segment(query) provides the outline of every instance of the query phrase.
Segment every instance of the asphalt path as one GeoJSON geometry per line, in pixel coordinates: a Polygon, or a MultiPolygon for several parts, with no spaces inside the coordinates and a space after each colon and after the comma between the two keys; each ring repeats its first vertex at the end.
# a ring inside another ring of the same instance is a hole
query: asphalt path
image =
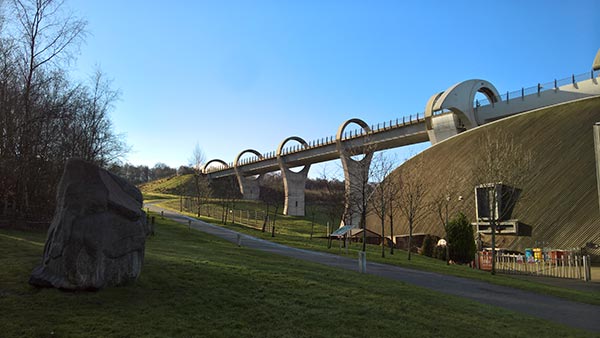
{"type": "MultiPolygon", "coordinates": [[[[570,301],[555,297],[492,284],[480,281],[435,273],[410,269],[367,261],[367,273],[401,281],[410,284],[492,305],[574,327],[594,332],[600,332],[600,306],[570,301]]],[[[144,206],[155,212],[163,212],[165,217],[188,225],[191,220],[191,227],[195,229],[221,238],[233,243],[240,241],[242,246],[271,253],[349,270],[358,271],[358,260],[332,254],[300,249],[287,246],[257,238],[208,223],[148,204],[144,206]]]]}

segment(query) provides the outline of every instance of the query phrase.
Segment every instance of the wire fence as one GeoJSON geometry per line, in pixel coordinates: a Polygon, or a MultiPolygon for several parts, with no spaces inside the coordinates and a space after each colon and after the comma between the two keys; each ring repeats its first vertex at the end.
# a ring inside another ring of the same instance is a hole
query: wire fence
{"type": "Polygon", "coordinates": [[[274,222],[275,220],[274,213],[267,214],[266,212],[259,210],[251,210],[231,208],[223,205],[218,205],[206,203],[198,204],[196,197],[186,196],[181,198],[181,203],[180,207],[181,211],[195,214],[200,217],[200,216],[214,219],[222,223],[235,223],[259,230],[263,230],[263,224],[265,232],[274,233],[274,222]]]}

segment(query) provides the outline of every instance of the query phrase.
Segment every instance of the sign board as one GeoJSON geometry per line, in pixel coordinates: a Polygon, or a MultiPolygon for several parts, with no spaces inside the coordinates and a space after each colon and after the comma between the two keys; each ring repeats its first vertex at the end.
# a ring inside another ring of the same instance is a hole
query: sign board
{"type": "MultiPolygon", "coordinates": [[[[496,227],[496,234],[501,235],[519,235],[519,220],[509,220],[505,221],[497,222],[496,227]]],[[[479,221],[481,222],[471,223],[471,224],[477,227],[477,233],[487,234],[491,234],[491,226],[490,222],[479,221]]]]}
{"type": "Polygon", "coordinates": [[[492,217],[499,219],[502,214],[503,216],[503,199],[502,199],[504,187],[503,183],[490,183],[484,184],[475,187],[476,205],[476,215],[477,219],[482,221],[491,220],[492,217]]]}
{"type": "Polygon", "coordinates": [[[480,251],[478,256],[479,260],[479,269],[487,271],[491,271],[492,267],[492,253],[488,251],[480,251]]]}
{"type": "Polygon", "coordinates": [[[352,225],[346,225],[342,227],[331,233],[330,237],[342,237],[348,233],[353,227],[352,225]]]}

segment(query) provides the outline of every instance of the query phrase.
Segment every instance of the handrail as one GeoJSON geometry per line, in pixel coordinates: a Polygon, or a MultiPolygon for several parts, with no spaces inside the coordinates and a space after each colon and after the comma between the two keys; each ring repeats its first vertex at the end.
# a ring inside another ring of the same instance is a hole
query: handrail
{"type": "MultiPolygon", "coordinates": [[[[575,85],[579,82],[590,79],[593,79],[600,76],[600,71],[592,71],[594,70],[576,75],[572,74],[571,76],[545,83],[537,83],[539,84],[527,88],[523,87],[521,89],[501,94],[501,100],[510,102],[511,99],[522,98],[526,96],[551,90],[555,90],[563,86],[571,84],[575,85]]],[[[487,98],[482,100],[476,100],[473,107],[477,108],[493,104],[487,98]]]]}
{"type": "MultiPolygon", "coordinates": [[[[414,124],[423,122],[425,117],[424,112],[420,112],[413,115],[404,116],[396,119],[382,122],[375,125],[371,125],[371,131],[367,133],[361,128],[348,131],[345,131],[341,139],[344,141],[364,136],[368,134],[371,135],[390,130],[407,126],[414,124]]],[[[282,149],[282,155],[286,155],[308,150],[316,148],[328,146],[336,143],[336,136],[331,136],[312,140],[308,142],[308,147],[303,147],[296,145],[288,146],[282,149]]],[[[262,159],[257,156],[251,156],[240,160],[239,166],[242,166],[255,163],[264,160],[268,160],[276,158],[276,152],[275,151],[262,154],[262,159]]],[[[211,173],[229,169],[233,166],[231,163],[229,167],[221,165],[207,168],[206,172],[211,173]]]]}

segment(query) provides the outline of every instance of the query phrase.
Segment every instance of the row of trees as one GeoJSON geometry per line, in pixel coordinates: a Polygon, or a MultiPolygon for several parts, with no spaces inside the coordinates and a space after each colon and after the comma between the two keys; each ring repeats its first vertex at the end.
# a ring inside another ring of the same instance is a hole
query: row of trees
{"type": "MultiPolygon", "coordinates": [[[[385,257],[385,224],[387,219],[390,231],[390,237],[394,238],[394,220],[399,214],[407,222],[409,232],[407,248],[412,248],[412,237],[414,225],[429,212],[438,215],[440,227],[444,229],[445,238],[448,243],[449,209],[453,209],[452,205],[463,199],[457,192],[465,188],[457,184],[454,167],[457,163],[445,163],[446,169],[445,179],[440,180],[429,176],[424,164],[425,160],[422,155],[414,158],[408,166],[403,166],[396,170],[398,164],[394,158],[379,153],[374,156],[371,163],[363,162],[367,168],[353,172],[360,177],[351,177],[355,190],[363,193],[354,200],[350,199],[347,203],[353,204],[353,209],[364,215],[371,213],[376,214],[380,222],[380,235],[382,239],[382,257],[385,257]],[[432,180],[436,180],[434,190],[433,188],[432,180]]],[[[472,187],[483,184],[501,182],[514,188],[498,190],[499,185],[491,184],[486,207],[490,214],[492,256],[495,256],[495,237],[498,224],[508,217],[517,200],[527,198],[518,188],[523,185],[528,176],[532,161],[532,153],[517,143],[508,133],[501,131],[485,131],[476,142],[480,145],[479,153],[471,159],[471,166],[473,181],[465,183],[472,187]],[[504,204],[504,208],[494,207],[500,201],[504,204]]],[[[366,229],[366,217],[362,216],[360,227],[366,229]]],[[[410,260],[412,250],[408,249],[408,259],[410,260]]],[[[454,244],[450,242],[445,248],[449,249],[454,244]]],[[[363,243],[366,242],[366,231],[363,235],[363,243]]],[[[393,254],[393,244],[389,253],[393,254]]],[[[445,256],[450,257],[448,250],[445,256]]],[[[459,161],[468,159],[456,159],[459,161]]]]}
{"type": "Polygon", "coordinates": [[[163,163],[159,162],[154,165],[154,167],[150,167],[143,165],[136,166],[128,163],[124,164],[117,163],[113,163],[108,166],[108,170],[124,178],[132,184],[137,185],[151,181],[176,175],[189,174],[196,172],[191,167],[181,166],[178,169],[172,168],[163,163]]]}
{"type": "MultiPolygon", "coordinates": [[[[451,237],[451,233],[466,234],[449,220],[449,210],[456,209],[452,206],[464,198],[457,193],[464,190],[463,184],[471,186],[495,182],[501,182],[517,187],[524,183],[532,160],[531,153],[518,144],[505,132],[487,132],[482,134],[478,142],[481,152],[473,160],[472,168],[474,181],[457,184],[455,174],[455,163],[446,163],[445,179],[435,181],[435,190],[431,182],[436,179],[428,176],[423,155],[412,159],[410,165],[398,168],[398,163],[394,158],[382,153],[375,154],[372,161],[355,161],[369,167],[356,169],[353,174],[361,177],[351,177],[352,189],[361,193],[345,195],[344,183],[334,179],[329,179],[325,173],[322,178],[307,181],[307,188],[319,193],[306,196],[320,205],[330,218],[331,224],[335,224],[343,217],[344,207],[344,197],[351,199],[345,202],[351,205],[346,211],[350,210],[361,214],[360,228],[366,228],[366,214],[373,213],[379,218],[382,242],[382,257],[385,256],[386,221],[389,225],[390,237],[394,239],[394,221],[399,215],[407,222],[409,232],[408,247],[412,248],[412,235],[415,224],[428,213],[435,213],[438,217],[440,226],[444,231],[447,243],[446,250],[453,250],[454,254],[446,251],[445,257],[465,256],[459,248],[451,245],[465,247],[469,253],[473,243],[471,232],[470,240],[457,241],[457,235],[451,237]]],[[[196,169],[197,192],[198,198],[211,196],[220,198],[222,202],[225,222],[227,215],[226,210],[232,208],[236,198],[240,198],[235,179],[221,184],[219,189],[203,181],[198,171],[205,158],[197,145],[190,165],[196,169]]],[[[262,177],[261,192],[261,200],[267,205],[267,212],[272,206],[276,213],[282,207],[284,199],[282,177],[276,173],[262,177]]],[[[524,198],[518,189],[507,189],[491,193],[488,208],[491,212],[506,213],[513,209],[517,198],[524,198]],[[492,208],[497,198],[512,207],[501,209],[492,208]]],[[[506,214],[493,214],[490,219],[492,228],[492,244],[493,250],[495,245],[494,239],[498,223],[505,218],[506,214]]],[[[461,215],[454,223],[469,225],[465,216],[461,215]]],[[[408,250],[408,259],[411,259],[412,250],[408,250]]],[[[393,244],[389,253],[394,254],[393,244]]],[[[364,236],[363,244],[367,243],[364,236]]]]}
{"type": "Polygon", "coordinates": [[[75,61],[73,56],[86,36],[86,21],[69,14],[62,1],[54,0],[9,0],[0,2],[0,215],[25,219],[48,219],[54,208],[55,188],[62,172],[65,161],[70,157],[79,157],[105,167],[126,153],[128,149],[121,136],[115,133],[111,124],[109,114],[120,93],[111,87],[111,83],[100,70],[95,71],[88,81],[82,82],[71,80],[67,69],[75,61]]]}

